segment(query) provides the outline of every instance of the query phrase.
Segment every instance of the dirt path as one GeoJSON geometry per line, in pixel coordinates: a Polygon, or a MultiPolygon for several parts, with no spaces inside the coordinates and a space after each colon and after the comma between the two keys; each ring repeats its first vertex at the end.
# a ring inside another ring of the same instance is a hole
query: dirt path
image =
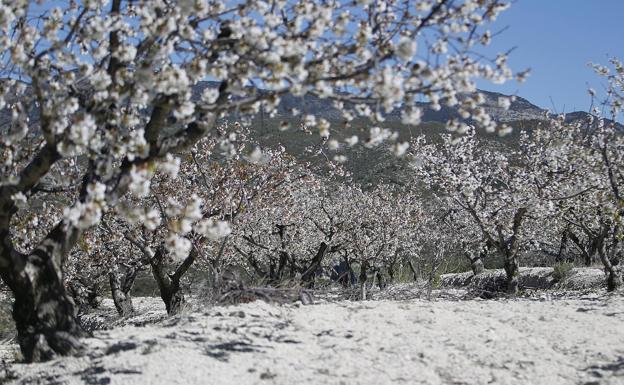
{"type": "Polygon", "coordinates": [[[591,295],[572,300],[425,301],[421,300],[394,302],[389,301],[328,303],[310,306],[275,306],[259,302],[170,318],[157,324],[140,327],[129,326],[96,333],[96,338],[86,340],[92,350],[86,357],[66,358],[44,364],[32,365],[14,364],[9,370],[16,384],[46,383],[65,384],[209,384],[489,384],[624,384],[624,297],[591,295]]]}

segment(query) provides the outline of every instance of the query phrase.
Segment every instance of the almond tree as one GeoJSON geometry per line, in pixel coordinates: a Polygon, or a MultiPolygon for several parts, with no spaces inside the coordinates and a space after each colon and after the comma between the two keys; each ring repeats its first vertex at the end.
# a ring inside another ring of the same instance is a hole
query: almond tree
{"type": "MultiPolygon", "coordinates": [[[[155,176],[149,194],[141,201],[126,201],[118,207],[121,211],[113,220],[125,216],[125,221],[117,224],[115,232],[121,233],[134,249],[134,253],[142,264],[148,264],[157,283],[168,313],[173,314],[179,311],[184,302],[182,280],[191,267],[199,262],[201,267],[211,269],[214,287],[218,286],[224,263],[224,253],[231,226],[237,223],[239,215],[265,203],[287,190],[290,183],[305,177],[307,172],[300,167],[281,149],[263,152],[261,156],[244,159],[241,155],[248,141],[239,131],[229,132],[227,142],[204,139],[194,146],[184,159],[155,176]],[[224,145],[228,152],[222,154],[224,145]],[[233,140],[239,141],[235,146],[233,140]]],[[[118,261],[111,261],[112,269],[116,268],[118,261]]],[[[109,226],[105,219],[104,226],[109,226]]]]}
{"type": "Polygon", "coordinates": [[[528,170],[518,155],[508,150],[504,152],[490,148],[492,144],[485,141],[481,142],[474,136],[474,130],[469,130],[464,136],[458,137],[443,134],[441,144],[429,143],[422,137],[413,141],[412,150],[414,154],[413,166],[417,174],[428,187],[444,196],[451,208],[463,211],[471,217],[473,226],[479,229],[485,245],[491,245],[503,258],[507,281],[507,291],[515,294],[518,288],[519,257],[523,244],[530,245],[527,241],[536,237],[527,230],[536,228],[526,226],[526,222],[541,212],[540,201],[535,199],[536,195],[531,185],[526,183],[528,170]]]}
{"type": "Polygon", "coordinates": [[[343,189],[332,185],[327,177],[316,176],[312,174],[289,185],[283,190],[271,197],[271,202],[265,201],[262,206],[258,205],[241,217],[238,225],[234,227],[233,246],[242,264],[249,266],[251,272],[269,284],[275,285],[288,281],[299,280],[305,286],[312,287],[317,270],[331,262],[331,256],[343,248],[343,226],[342,217],[345,207],[340,205],[343,189]]]}
{"type": "MultiPolygon", "coordinates": [[[[155,166],[169,154],[186,151],[201,138],[214,132],[216,119],[233,112],[249,116],[260,109],[271,114],[284,93],[312,94],[333,100],[348,119],[359,116],[383,119],[383,112],[404,104],[406,121],[415,125],[421,113],[415,103],[423,95],[435,104],[461,105],[465,112],[489,127],[493,124],[473,100],[458,101],[458,93],[475,91],[475,76],[499,82],[511,77],[504,54],[484,64],[476,46],[489,43],[492,34],[481,26],[492,20],[507,6],[498,0],[430,1],[407,2],[263,1],[234,2],[210,1],[58,1],[51,5],[25,0],[0,2],[1,67],[0,102],[3,116],[0,209],[0,274],[15,296],[14,317],[18,332],[18,341],[26,361],[38,361],[79,351],[81,331],[75,318],[72,302],[62,284],[63,262],[85,230],[97,224],[108,209],[117,207],[127,193],[148,187],[155,166]],[[37,194],[45,194],[44,201],[54,200],[32,234],[24,235],[16,215],[29,216],[37,208],[37,194]],[[209,79],[216,82],[216,88],[199,82],[209,79]],[[71,189],[59,198],[59,190],[71,189]]],[[[322,135],[328,132],[327,121],[317,121],[322,135]]]]}
{"type": "MultiPolygon", "coordinates": [[[[572,241],[584,257],[585,264],[591,264],[594,255],[598,256],[605,269],[607,288],[610,292],[621,286],[622,280],[619,263],[622,256],[622,198],[620,192],[624,185],[624,178],[621,171],[624,166],[624,140],[616,122],[612,120],[599,119],[589,114],[587,120],[568,124],[562,116],[530,134],[524,134],[522,140],[524,149],[533,169],[533,182],[538,189],[538,194],[553,207],[549,220],[554,223],[560,222],[565,225],[565,236],[572,241]]],[[[612,118],[617,118],[617,93],[612,108],[612,118]]],[[[618,70],[621,78],[622,67],[618,70]]],[[[616,72],[619,67],[615,61],[616,72]]]]}
{"type": "Polygon", "coordinates": [[[380,288],[385,286],[383,271],[389,272],[402,258],[402,254],[415,248],[414,244],[417,239],[417,230],[422,220],[420,208],[415,195],[387,186],[382,185],[370,190],[363,190],[357,187],[351,187],[340,196],[345,208],[345,216],[343,220],[346,231],[344,246],[347,252],[350,263],[357,263],[360,267],[359,282],[361,290],[361,298],[366,300],[366,283],[370,272],[377,278],[380,288]]]}
{"type": "MultiPolygon", "coordinates": [[[[453,201],[447,197],[437,197],[434,201],[438,208],[437,210],[431,210],[439,216],[432,226],[432,230],[441,233],[433,235],[433,238],[442,236],[448,239],[452,239],[454,243],[460,246],[460,252],[470,264],[471,269],[474,275],[481,274],[484,270],[484,261],[487,257],[493,246],[489,242],[482,234],[478,227],[474,225],[473,218],[469,213],[453,204],[453,201]]],[[[436,243],[440,244],[439,239],[436,243]]]]}

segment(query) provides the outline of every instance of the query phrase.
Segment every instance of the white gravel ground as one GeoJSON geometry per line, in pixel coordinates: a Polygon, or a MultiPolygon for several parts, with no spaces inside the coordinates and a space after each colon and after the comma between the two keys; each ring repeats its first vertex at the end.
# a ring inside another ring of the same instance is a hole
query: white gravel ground
{"type": "MultiPolygon", "coordinates": [[[[96,332],[94,338],[85,339],[90,351],[83,357],[62,358],[45,364],[8,364],[5,370],[12,384],[352,384],[624,384],[624,297],[620,294],[591,294],[572,299],[549,300],[545,295],[541,300],[472,300],[468,301],[438,300],[376,301],[324,303],[309,306],[289,305],[280,306],[257,302],[182,315],[143,326],[127,326],[96,332]]],[[[129,321],[141,324],[143,320],[163,318],[156,299],[137,299],[141,315],[129,321]]]]}

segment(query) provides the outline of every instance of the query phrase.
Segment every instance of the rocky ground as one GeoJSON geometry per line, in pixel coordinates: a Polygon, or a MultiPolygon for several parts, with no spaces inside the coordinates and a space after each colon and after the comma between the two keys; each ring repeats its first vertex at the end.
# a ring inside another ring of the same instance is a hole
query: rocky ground
{"type": "MultiPolygon", "coordinates": [[[[275,305],[260,301],[234,306],[205,308],[194,306],[195,310],[179,316],[166,317],[157,298],[136,298],[138,315],[127,320],[113,321],[114,311],[110,302],[105,302],[103,310],[91,316],[91,324],[120,325],[109,330],[96,331],[93,338],[85,339],[88,350],[84,356],[63,358],[44,364],[5,363],[3,377],[10,384],[296,384],[378,384],[395,383],[420,384],[624,384],[624,296],[596,291],[581,293],[544,292],[522,299],[463,300],[465,292],[459,290],[433,291],[432,299],[358,301],[323,299],[308,307],[301,304],[275,305]]],[[[10,360],[14,346],[4,344],[5,359],[10,360]]],[[[405,293],[405,288],[390,288],[396,293],[405,293]]]]}

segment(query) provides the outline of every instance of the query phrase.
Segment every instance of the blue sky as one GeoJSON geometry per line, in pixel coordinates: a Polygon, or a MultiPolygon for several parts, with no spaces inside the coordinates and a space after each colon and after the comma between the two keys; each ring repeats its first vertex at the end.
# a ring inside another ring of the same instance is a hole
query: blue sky
{"type": "Polygon", "coordinates": [[[541,107],[551,109],[558,113],[589,109],[590,99],[586,89],[591,85],[600,95],[606,84],[605,80],[595,75],[587,63],[591,62],[607,64],[608,58],[613,56],[624,59],[624,0],[517,0],[498,19],[492,28],[493,32],[505,27],[510,27],[495,39],[488,50],[492,56],[511,47],[518,47],[511,55],[509,62],[511,68],[518,71],[528,67],[532,69],[531,76],[523,83],[512,82],[499,86],[483,82],[479,84],[480,88],[521,96],[541,107]]]}
{"type": "MultiPolygon", "coordinates": [[[[591,87],[601,94],[606,84],[605,79],[595,75],[588,62],[607,64],[610,56],[618,57],[624,60],[624,0],[511,0],[513,4],[510,9],[502,13],[490,29],[494,32],[506,28],[503,33],[495,37],[491,45],[484,52],[493,59],[497,53],[516,47],[509,59],[510,67],[516,71],[531,67],[531,76],[523,83],[509,82],[501,86],[485,82],[478,82],[479,88],[520,96],[541,107],[560,113],[589,109],[590,101],[586,88],[591,87]]],[[[48,1],[41,7],[50,8],[57,1],[48,1]]]]}

